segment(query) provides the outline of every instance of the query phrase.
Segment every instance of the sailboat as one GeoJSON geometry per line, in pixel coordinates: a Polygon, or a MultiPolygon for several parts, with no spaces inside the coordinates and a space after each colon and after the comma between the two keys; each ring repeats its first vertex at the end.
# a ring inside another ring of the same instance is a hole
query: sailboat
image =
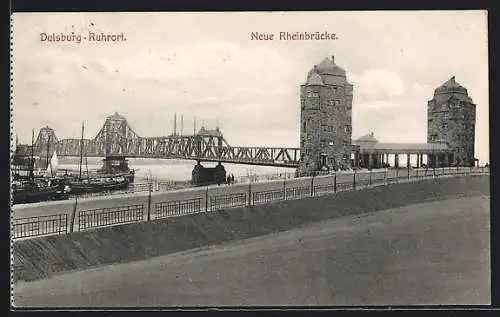
{"type": "Polygon", "coordinates": [[[80,144],[80,154],[79,175],[77,179],[70,181],[70,185],[72,194],[92,193],[113,191],[114,190],[127,189],[129,185],[129,181],[123,177],[97,177],[99,176],[90,177],[88,170],[87,159],[87,155],[85,154],[87,169],[86,177],[82,177],[82,171],[84,148],[84,144],[83,140],[84,134],[84,126],[82,123],[82,134],[80,144]]]}
{"type": "Polygon", "coordinates": [[[32,134],[31,154],[29,162],[29,173],[27,179],[17,179],[12,182],[12,196],[13,204],[26,203],[30,203],[51,200],[62,199],[67,198],[68,188],[56,180],[35,178],[34,171],[34,130],[32,134]]]}
{"type": "Polygon", "coordinates": [[[52,177],[57,174],[59,163],[56,151],[54,150],[52,157],[49,162],[46,170],[44,174],[45,177],[52,177]]]}

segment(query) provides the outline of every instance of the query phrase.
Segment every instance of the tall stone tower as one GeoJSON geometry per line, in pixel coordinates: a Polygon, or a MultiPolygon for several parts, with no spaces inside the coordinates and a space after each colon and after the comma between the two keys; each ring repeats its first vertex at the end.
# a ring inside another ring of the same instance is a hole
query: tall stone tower
{"type": "Polygon", "coordinates": [[[462,166],[474,166],[475,142],[475,128],[476,106],[468,95],[467,89],[456,82],[454,76],[435,90],[433,99],[428,102],[428,143],[445,142],[453,149],[453,156],[451,164],[462,166]]]}
{"type": "Polygon", "coordinates": [[[308,73],[306,83],[300,86],[301,110],[301,119],[300,138],[301,158],[297,174],[306,175],[315,171],[337,169],[351,166],[352,107],[353,85],[347,82],[345,70],[337,66],[333,57],[326,58],[319,64],[314,66],[308,73]]]}

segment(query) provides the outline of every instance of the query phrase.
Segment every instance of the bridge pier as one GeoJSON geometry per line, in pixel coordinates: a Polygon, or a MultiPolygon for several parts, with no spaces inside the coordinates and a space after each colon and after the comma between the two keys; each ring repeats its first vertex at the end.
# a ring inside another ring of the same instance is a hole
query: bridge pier
{"type": "Polygon", "coordinates": [[[192,173],[192,179],[191,181],[193,185],[198,186],[214,184],[222,184],[226,182],[226,171],[224,167],[220,162],[214,167],[204,167],[199,160],[194,167],[192,173]]]}

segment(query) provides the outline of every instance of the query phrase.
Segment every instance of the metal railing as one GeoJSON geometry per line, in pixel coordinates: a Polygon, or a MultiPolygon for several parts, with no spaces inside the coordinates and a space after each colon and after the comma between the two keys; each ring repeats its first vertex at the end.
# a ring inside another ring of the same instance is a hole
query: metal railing
{"type": "MultiPolygon", "coordinates": [[[[300,178],[288,181],[278,181],[270,183],[266,186],[275,186],[279,188],[256,191],[252,189],[258,185],[251,183],[239,186],[248,186],[248,192],[233,193],[221,195],[214,193],[210,194],[208,187],[203,195],[199,190],[196,195],[200,196],[182,200],[168,200],[151,204],[151,198],[152,186],[148,185],[149,195],[148,204],[86,210],[78,212],[78,223],[77,227],[79,231],[108,226],[149,220],[187,215],[202,212],[210,212],[225,209],[260,205],[268,203],[326,195],[356,189],[370,188],[374,186],[389,185],[396,183],[411,182],[444,177],[457,177],[465,175],[489,175],[489,168],[438,168],[432,169],[406,170],[406,169],[369,172],[341,173],[316,177],[300,178]]],[[[13,239],[55,234],[62,234],[73,231],[77,202],[76,202],[69,222],[70,213],[58,214],[54,215],[13,219],[13,239]]]]}
{"type": "Polygon", "coordinates": [[[310,196],[311,196],[311,190],[309,186],[301,186],[303,187],[298,187],[286,188],[286,194],[285,199],[288,200],[304,198],[310,196]]]}
{"type": "Polygon", "coordinates": [[[210,211],[214,211],[226,208],[229,208],[245,206],[247,205],[247,193],[236,193],[238,194],[233,194],[219,195],[210,197],[210,211]]]}
{"type": "Polygon", "coordinates": [[[268,191],[261,191],[252,193],[252,204],[254,205],[265,204],[271,202],[281,201],[284,200],[284,191],[282,190],[270,190],[268,191]]]}
{"type": "Polygon", "coordinates": [[[38,236],[45,235],[67,233],[68,229],[68,214],[57,214],[55,215],[41,216],[21,218],[17,218],[13,219],[12,227],[13,239],[38,236]]]}
{"type": "Polygon", "coordinates": [[[142,221],[144,214],[144,205],[133,205],[129,206],[109,208],[104,208],[80,211],[78,215],[78,227],[80,231],[86,229],[95,228],[117,224],[121,224],[142,221]]]}
{"type": "Polygon", "coordinates": [[[338,185],[342,185],[340,184],[327,184],[323,185],[317,185],[313,187],[313,195],[315,196],[319,196],[331,193],[335,193],[338,189],[338,185]]]}
{"type": "Polygon", "coordinates": [[[155,211],[154,218],[157,219],[198,213],[202,211],[201,206],[201,198],[197,198],[193,199],[183,200],[160,202],[161,203],[155,203],[155,211]]]}

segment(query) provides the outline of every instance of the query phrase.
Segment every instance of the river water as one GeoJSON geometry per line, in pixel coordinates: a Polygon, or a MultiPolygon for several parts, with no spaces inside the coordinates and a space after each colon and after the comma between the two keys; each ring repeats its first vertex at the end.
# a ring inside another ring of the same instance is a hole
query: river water
{"type": "MultiPolygon", "coordinates": [[[[128,158],[129,167],[135,171],[136,178],[135,183],[147,182],[147,180],[168,181],[187,181],[191,180],[192,171],[196,161],[173,159],[156,159],[134,158],[128,158]]],[[[281,168],[265,166],[257,166],[223,163],[227,173],[234,175],[236,179],[244,179],[251,175],[275,177],[288,175],[289,176],[295,173],[295,168],[281,168]]],[[[59,157],[59,169],[79,170],[79,157],[59,157]]],[[[82,172],[88,168],[89,171],[98,169],[102,167],[102,158],[97,158],[93,157],[87,159],[87,163],[83,160],[82,172]]],[[[218,163],[212,162],[201,162],[204,167],[213,167],[218,163]]]]}

